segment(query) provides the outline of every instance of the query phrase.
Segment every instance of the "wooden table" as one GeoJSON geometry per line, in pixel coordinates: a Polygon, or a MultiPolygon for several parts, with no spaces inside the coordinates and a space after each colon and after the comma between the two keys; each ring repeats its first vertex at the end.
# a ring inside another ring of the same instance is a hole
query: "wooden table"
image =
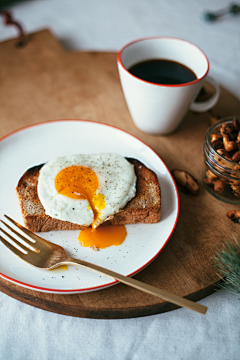
{"type": "MultiPolygon", "coordinates": [[[[153,136],[142,133],[134,125],[128,111],[121,88],[117,68],[116,53],[90,52],[66,52],[48,30],[28,35],[28,44],[22,48],[15,48],[15,39],[0,44],[1,57],[0,62],[1,76],[0,99],[1,118],[0,137],[24,126],[55,119],[88,119],[116,126],[136,136],[150,146],[163,160],[170,170],[174,168],[184,169],[192,174],[199,180],[200,192],[196,197],[180,193],[180,214],[177,226],[169,242],[154,262],[134,277],[142,281],[196,301],[206,296],[214,291],[217,277],[210,263],[216,246],[221,246],[226,240],[230,240],[239,233],[239,225],[232,222],[226,217],[226,212],[234,207],[219,201],[205,191],[201,181],[202,160],[202,145],[205,133],[210,123],[210,114],[189,112],[176,132],[169,136],[153,136]]],[[[121,284],[103,290],[90,293],[70,295],[47,294],[26,289],[0,278],[0,290],[8,295],[28,304],[50,311],[72,316],[94,318],[121,318],[143,316],[174,310],[176,306],[121,284]]],[[[222,88],[221,97],[213,112],[222,117],[240,113],[240,102],[222,88]]]]}

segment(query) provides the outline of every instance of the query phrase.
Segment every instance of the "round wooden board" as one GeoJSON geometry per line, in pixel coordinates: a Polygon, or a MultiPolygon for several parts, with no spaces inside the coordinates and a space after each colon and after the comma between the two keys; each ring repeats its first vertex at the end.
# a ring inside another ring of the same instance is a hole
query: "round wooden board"
{"type": "MultiPolygon", "coordinates": [[[[214,283],[217,279],[214,269],[210,264],[216,246],[221,246],[226,240],[230,240],[239,233],[239,226],[227,219],[226,212],[233,207],[215,199],[204,190],[201,180],[202,162],[202,145],[205,133],[210,123],[210,113],[200,114],[189,112],[176,132],[169,136],[153,136],[142,133],[134,126],[125,103],[118,76],[116,61],[116,53],[66,52],[49,32],[44,31],[29,35],[29,43],[25,48],[19,49],[14,48],[15,39],[0,44],[1,56],[0,64],[2,71],[2,85],[0,89],[1,109],[3,122],[0,131],[0,138],[20,127],[53,119],[88,119],[114,125],[140,138],[159,154],[170,170],[174,168],[184,169],[192,174],[199,180],[200,192],[196,197],[180,193],[180,214],[177,226],[170,240],[158,257],[146,268],[134,277],[139,280],[179,295],[196,301],[212,293],[215,288],[214,283]]],[[[102,290],[89,293],[69,295],[48,294],[26,289],[0,278],[0,290],[12,297],[30,305],[53,312],[73,316],[91,318],[128,318],[155,314],[175,309],[176,306],[121,284],[102,290]]],[[[240,102],[223,88],[220,100],[213,112],[221,117],[240,113],[240,102]]]]}

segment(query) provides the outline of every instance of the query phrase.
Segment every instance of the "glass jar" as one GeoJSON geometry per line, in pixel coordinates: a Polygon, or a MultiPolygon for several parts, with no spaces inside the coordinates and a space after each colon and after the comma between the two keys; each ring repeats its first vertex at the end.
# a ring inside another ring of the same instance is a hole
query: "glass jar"
{"type": "MultiPolygon", "coordinates": [[[[222,119],[210,126],[206,133],[203,145],[203,155],[204,159],[203,174],[203,184],[209,193],[218,199],[228,203],[236,204],[240,204],[240,163],[231,160],[232,156],[240,149],[238,148],[226,153],[224,153],[225,148],[221,146],[222,138],[220,130],[223,124],[229,125],[233,126],[233,120],[235,119],[239,120],[240,118],[236,116],[237,117],[230,117],[222,119]],[[216,134],[220,143],[212,143],[212,134],[216,134]],[[228,158],[225,157],[227,153],[228,158]]],[[[236,138],[238,132],[234,130],[235,136],[236,138]]]]}

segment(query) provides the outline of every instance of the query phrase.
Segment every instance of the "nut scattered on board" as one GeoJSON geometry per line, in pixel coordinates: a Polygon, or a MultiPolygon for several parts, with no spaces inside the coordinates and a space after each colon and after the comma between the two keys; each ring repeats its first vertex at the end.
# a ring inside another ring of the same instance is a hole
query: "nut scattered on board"
{"type": "Polygon", "coordinates": [[[175,169],[171,171],[174,178],[176,182],[179,186],[179,189],[185,192],[186,193],[190,193],[194,195],[197,195],[199,191],[199,186],[197,181],[192,175],[185,171],[183,170],[175,169]]]}
{"type": "Polygon", "coordinates": [[[226,215],[230,220],[236,223],[240,223],[240,211],[234,210],[229,210],[226,215]]]}

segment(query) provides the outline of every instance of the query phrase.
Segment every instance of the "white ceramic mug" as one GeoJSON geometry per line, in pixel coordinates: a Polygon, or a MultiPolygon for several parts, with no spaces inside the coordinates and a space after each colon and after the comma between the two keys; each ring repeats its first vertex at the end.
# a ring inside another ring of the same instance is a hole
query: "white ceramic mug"
{"type": "Polygon", "coordinates": [[[215,81],[207,75],[209,68],[209,62],[205,54],[195,45],[187,41],[181,39],[169,37],[152,37],[136,40],[126,45],[119,51],[117,60],[120,78],[124,95],[132,118],[136,126],[144,132],[156,135],[161,135],[168,134],[177,129],[188,109],[198,112],[203,112],[209,110],[217,103],[220,93],[219,87],[215,81]],[[155,59],[162,59],[171,60],[184,65],[193,71],[197,78],[190,82],[178,85],[163,85],[149,82],[141,79],[131,74],[128,70],[130,67],[140,62],[155,59]],[[210,82],[215,88],[215,92],[211,98],[203,102],[193,102],[201,88],[203,81],[210,82]]]}

